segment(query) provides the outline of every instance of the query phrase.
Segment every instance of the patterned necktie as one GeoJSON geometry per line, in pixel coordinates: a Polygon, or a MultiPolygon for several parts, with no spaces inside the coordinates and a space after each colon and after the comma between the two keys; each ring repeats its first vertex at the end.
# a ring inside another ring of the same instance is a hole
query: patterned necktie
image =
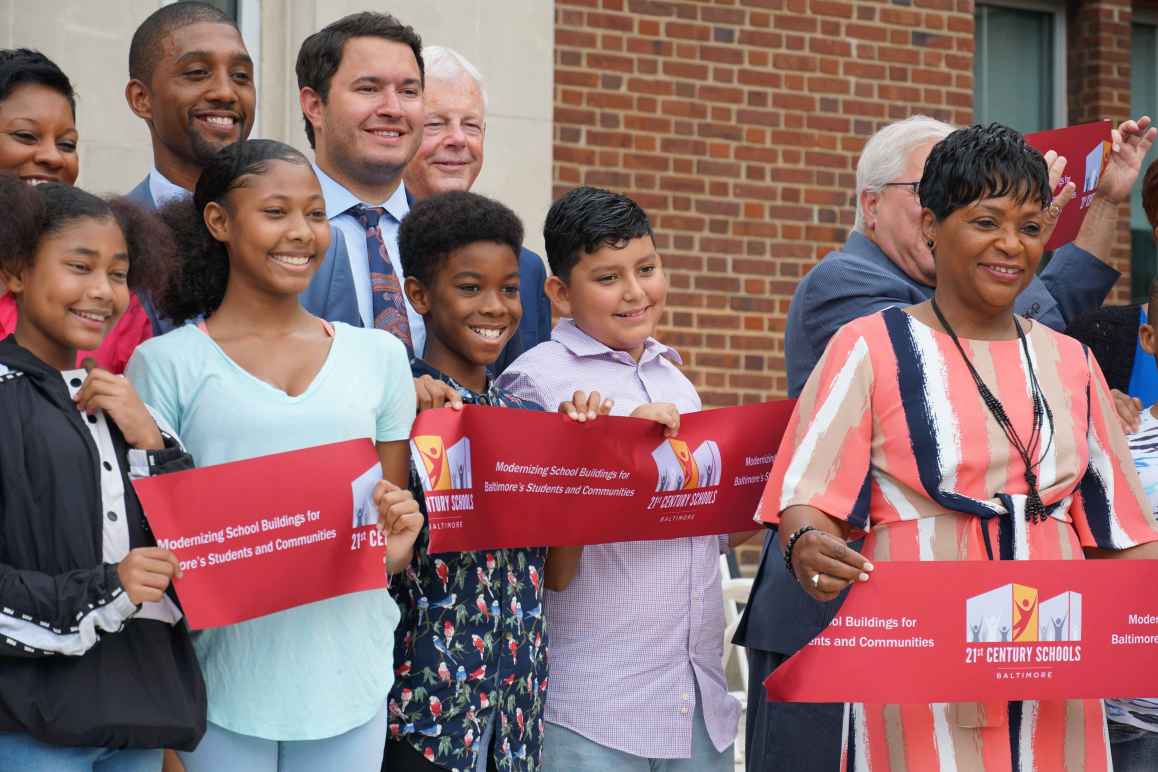
{"type": "Polygon", "coordinates": [[[359,222],[365,230],[372,297],[373,324],[375,328],[389,331],[404,343],[408,352],[413,353],[413,346],[401,280],[395,271],[379,227],[380,220],[383,216],[392,217],[384,208],[356,205],[348,210],[359,222]]]}

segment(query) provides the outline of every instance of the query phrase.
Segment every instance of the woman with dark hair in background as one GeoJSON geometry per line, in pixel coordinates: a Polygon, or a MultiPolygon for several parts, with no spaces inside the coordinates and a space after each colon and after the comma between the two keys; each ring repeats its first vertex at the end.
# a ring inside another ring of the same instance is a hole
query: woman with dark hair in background
{"type": "MultiPolygon", "coordinates": [[[[26,49],[0,50],[0,171],[13,173],[29,184],[56,182],[74,185],[79,172],[78,133],[75,123],[75,93],[68,77],[56,64],[39,52],[26,49]]],[[[135,346],[151,336],[151,325],[135,296],[130,294],[129,305],[114,327],[103,339],[97,350],[78,352],[78,363],[92,357],[99,366],[117,374],[122,373],[135,346]]],[[[15,301],[0,288],[0,338],[15,329],[18,314],[15,301]]]]}
{"type": "MultiPolygon", "coordinates": [[[[1043,252],[1043,214],[1051,202],[1045,160],[1011,129],[996,125],[956,130],[932,149],[920,185],[924,235],[934,253],[937,282],[933,299],[906,309],[893,308],[850,322],[835,335],[801,395],[759,507],[763,520],[778,523],[791,570],[805,592],[817,600],[830,600],[854,581],[870,581],[872,562],[892,560],[1031,560],[1094,557],[1158,558],[1158,526],[1142,491],[1101,370],[1078,342],[1013,313],[1013,301],[1033,276],[1043,252]],[[865,535],[863,554],[852,551],[845,542],[865,535]]],[[[1100,699],[916,705],[851,705],[845,756],[850,769],[878,772],[901,769],[1106,769],[1105,715],[1100,699]]]]}

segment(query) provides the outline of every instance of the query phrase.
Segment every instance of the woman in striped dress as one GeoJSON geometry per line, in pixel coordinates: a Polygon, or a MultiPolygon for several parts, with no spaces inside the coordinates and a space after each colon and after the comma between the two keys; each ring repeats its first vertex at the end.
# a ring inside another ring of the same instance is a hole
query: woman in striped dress
{"type": "MultiPolygon", "coordinates": [[[[1044,248],[1043,215],[1051,200],[1045,162],[1016,132],[996,125],[958,130],[932,149],[920,186],[924,234],[936,256],[937,288],[933,300],[907,309],[893,308],[852,322],[836,333],[800,398],[762,498],[759,517],[778,524],[801,588],[820,601],[832,599],[851,582],[868,580],[874,560],[1032,560],[1095,557],[1158,558],[1158,528],[1141,489],[1102,373],[1082,344],[1013,313],[1013,301],[1035,273],[1044,248]],[[845,540],[866,536],[862,555],[845,546],[845,540]]],[[[849,770],[883,772],[926,770],[1104,770],[1110,767],[1101,700],[850,706],[844,765],[849,770]]]]}

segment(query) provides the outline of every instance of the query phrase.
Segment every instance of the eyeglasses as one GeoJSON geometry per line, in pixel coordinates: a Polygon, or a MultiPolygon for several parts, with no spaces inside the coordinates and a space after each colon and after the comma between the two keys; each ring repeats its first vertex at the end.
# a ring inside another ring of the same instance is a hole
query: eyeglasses
{"type": "Polygon", "coordinates": [[[919,179],[918,181],[896,182],[892,182],[884,183],[882,187],[897,187],[908,188],[914,196],[918,195],[918,190],[920,183],[919,179]]]}

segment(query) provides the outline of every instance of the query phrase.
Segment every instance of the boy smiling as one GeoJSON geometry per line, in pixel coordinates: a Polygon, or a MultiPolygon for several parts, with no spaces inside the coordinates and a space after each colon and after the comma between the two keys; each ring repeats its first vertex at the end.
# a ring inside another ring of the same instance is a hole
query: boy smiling
{"type": "MultiPolygon", "coordinates": [[[[395,643],[396,678],[388,705],[389,729],[384,769],[468,769],[539,770],[543,731],[542,710],[547,684],[547,634],[542,607],[544,586],[562,589],[573,574],[579,549],[535,547],[429,555],[429,531],[424,527],[417,541],[412,565],[391,590],[403,612],[395,643]]],[[[427,337],[423,358],[410,360],[414,377],[428,376],[453,388],[465,404],[539,410],[540,405],[497,388],[486,373],[517,329],[521,316],[518,258],[524,232],[517,216],[502,204],[468,192],[448,192],[416,203],[400,226],[399,244],[407,297],[424,322],[427,337]]],[[[411,488],[421,503],[422,489],[412,468],[411,488]]]]}
{"type": "MultiPolygon", "coordinates": [[[[739,703],[728,695],[722,667],[723,614],[718,558],[727,538],[707,537],[594,545],[584,548],[575,578],[565,590],[546,592],[545,606],[552,628],[551,681],[545,712],[544,768],[581,772],[643,768],[693,772],[731,771],[739,703]]],[[[577,388],[592,387],[614,403],[611,413],[650,419],[663,424],[669,437],[679,430],[679,414],[701,410],[695,387],[678,370],[679,355],[653,337],[664,307],[668,283],[646,213],[632,199],[600,189],[581,186],[552,204],[543,231],[552,273],[545,290],[563,317],[549,340],[521,356],[499,377],[498,386],[519,397],[552,406],[570,400],[581,410],[587,399],[577,388]]],[[[577,421],[595,416],[574,412],[577,421]]]]}

